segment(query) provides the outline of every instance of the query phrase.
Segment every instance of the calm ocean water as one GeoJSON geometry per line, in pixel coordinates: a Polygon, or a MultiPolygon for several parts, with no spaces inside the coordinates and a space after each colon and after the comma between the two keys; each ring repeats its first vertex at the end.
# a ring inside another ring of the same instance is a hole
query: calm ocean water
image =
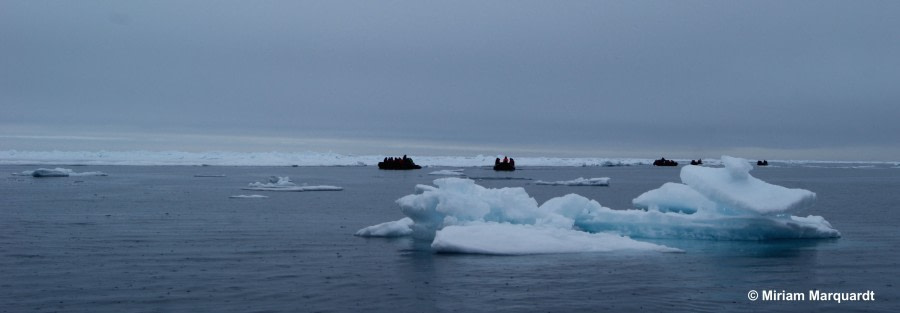
{"type": "MultiPolygon", "coordinates": [[[[439,177],[426,174],[439,168],[410,171],[380,171],[373,167],[224,167],[154,166],[77,166],[74,171],[104,171],[109,177],[36,178],[0,175],[0,312],[296,312],[337,311],[466,312],[677,311],[710,312],[733,311],[831,312],[899,310],[900,236],[900,168],[757,168],[751,174],[774,184],[816,191],[819,200],[813,209],[796,215],[822,215],[844,234],[842,239],[754,242],[679,240],[652,240],[687,252],[682,254],[641,252],[506,256],[432,254],[427,244],[408,239],[359,238],[352,235],[357,229],[403,217],[394,200],[439,177]],[[833,292],[875,292],[876,301],[842,303],[749,301],[748,290],[771,290],[806,293],[811,289],[833,292]],[[297,183],[344,186],[340,192],[251,192],[239,188],[272,175],[289,176],[297,183]],[[269,199],[228,199],[238,194],[264,194],[269,199]],[[193,177],[198,174],[223,174],[227,177],[193,177]]],[[[468,168],[464,171],[486,187],[522,186],[539,201],[575,192],[613,208],[631,208],[631,198],[670,181],[679,181],[677,168],[605,167],[526,168],[512,173],[496,173],[488,169],[468,168]],[[558,180],[611,176],[611,187],[534,186],[533,180],[558,180]]],[[[34,170],[37,166],[0,166],[0,174],[34,170]]]]}

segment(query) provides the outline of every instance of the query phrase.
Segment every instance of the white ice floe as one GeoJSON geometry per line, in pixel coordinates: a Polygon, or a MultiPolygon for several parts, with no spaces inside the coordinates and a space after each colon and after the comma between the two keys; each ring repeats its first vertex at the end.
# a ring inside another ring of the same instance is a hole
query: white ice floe
{"type": "Polygon", "coordinates": [[[41,168],[31,171],[24,171],[20,173],[15,173],[12,175],[21,176],[44,177],[59,177],[82,176],[109,176],[106,173],[97,171],[87,172],[76,172],[70,169],[62,168],[46,169],[48,168],[41,168]]]}
{"type": "Polygon", "coordinates": [[[582,177],[573,180],[563,181],[545,181],[539,180],[534,183],[540,185],[552,185],[575,186],[609,186],[610,177],[606,177],[592,178],[586,179],[582,177]]]}
{"type": "Polygon", "coordinates": [[[396,200],[402,212],[412,221],[389,222],[361,230],[356,235],[373,236],[372,227],[379,229],[378,236],[410,236],[431,241],[435,251],[498,254],[514,254],[603,251],[628,249],[662,251],[672,251],[669,247],[635,241],[629,238],[666,238],[732,240],[760,240],[840,237],[840,233],[821,216],[798,217],[786,213],[809,208],[815,200],[815,194],[805,190],[787,188],[766,183],[749,175],[750,167],[746,160],[723,157],[725,168],[704,168],[697,166],[684,166],[681,175],[685,184],[667,183],[636,198],[633,203],[641,209],[615,210],[603,206],[595,201],[576,194],[553,198],[540,205],[521,188],[485,188],[468,179],[446,178],[434,180],[434,186],[418,185],[415,193],[396,200]],[[622,239],[610,239],[610,234],[622,239]]]}
{"type": "Polygon", "coordinates": [[[310,186],[305,184],[301,186],[297,185],[291,181],[289,177],[284,177],[270,176],[268,183],[255,182],[248,185],[248,187],[242,188],[243,190],[262,191],[292,191],[296,192],[311,191],[340,191],[344,189],[341,187],[325,185],[310,186]]]}
{"type": "Polygon", "coordinates": [[[387,222],[363,228],[355,233],[356,236],[369,237],[397,237],[410,235],[412,232],[411,225],[415,222],[411,219],[407,217],[396,221],[387,222]]]}
{"type": "Polygon", "coordinates": [[[228,197],[231,198],[239,198],[243,199],[244,198],[248,199],[259,198],[268,198],[268,196],[262,195],[258,195],[254,194],[252,195],[233,195],[228,197]]]}
{"type": "Polygon", "coordinates": [[[443,170],[435,171],[428,174],[431,175],[435,175],[454,176],[461,176],[466,175],[463,173],[463,169],[453,169],[451,170],[443,170]]]}

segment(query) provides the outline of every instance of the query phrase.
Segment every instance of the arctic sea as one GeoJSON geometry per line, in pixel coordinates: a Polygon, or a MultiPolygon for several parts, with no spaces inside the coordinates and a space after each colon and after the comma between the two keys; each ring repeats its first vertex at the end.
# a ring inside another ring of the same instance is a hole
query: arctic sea
{"type": "MultiPolygon", "coordinates": [[[[752,311],[808,312],[900,311],[900,292],[897,285],[900,274],[900,215],[895,211],[900,199],[900,168],[773,167],[753,169],[753,176],[778,185],[817,192],[816,206],[794,215],[821,215],[843,234],[839,239],[755,241],[738,241],[638,239],[680,249],[685,253],[619,252],[500,256],[432,253],[428,243],[406,238],[365,238],[352,236],[359,228],[403,218],[395,199],[414,193],[414,187],[441,177],[427,174],[447,166],[411,171],[381,171],[371,166],[333,167],[175,166],[64,166],[78,172],[103,171],[110,176],[39,178],[8,175],[48,165],[0,165],[0,170],[0,228],[0,312],[386,312],[509,312],[638,311],[745,312],[752,311]],[[750,290],[788,292],[874,292],[876,300],[864,302],[764,301],[747,299],[750,290]],[[341,186],[343,191],[301,192],[272,192],[240,190],[249,183],[266,180],[270,176],[289,176],[298,184],[341,186]],[[229,196],[255,194],[269,196],[265,198],[234,199],[229,196]]],[[[463,172],[485,188],[522,187],[539,202],[574,192],[615,209],[629,209],[633,198],[666,182],[678,181],[679,168],[659,168],[642,165],[617,167],[524,167],[513,173],[497,173],[487,168],[465,168],[463,172]],[[543,186],[534,182],[569,180],[580,177],[611,177],[609,187],[543,186]]]]}

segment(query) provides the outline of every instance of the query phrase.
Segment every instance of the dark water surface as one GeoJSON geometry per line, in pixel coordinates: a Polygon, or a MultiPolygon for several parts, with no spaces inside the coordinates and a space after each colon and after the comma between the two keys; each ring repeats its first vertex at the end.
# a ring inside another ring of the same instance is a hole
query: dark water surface
{"type": "MultiPolygon", "coordinates": [[[[77,166],[74,171],[105,171],[109,177],[32,178],[0,175],[0,312],[292,312],[337,311],[465,312],[678,311],[832,311],[899,311],[900,241],[900,169],[760,168],[750,173],[774,184],[812,190],[818,194],[818,204],[806,214],[822,215],[844,234],[841,239],[756,242],[678,240],[652,240],[687,252],[682,254],[645,252],[502,256],[432,254],[425,244],[408,239],[361,238],[352,236],[356,229],[403,217],[393,200],[413,192],[414,185],[440,178],[426,174],[442,167],[411,171],[380,171],[373,167],[297,167],[77,166]],[[768,289],[807,293],[811,288],[832,292],[876,292],[876,302],[837,303],[749,301],[747,292],[768,289]],[[263,181],[270,175],[289,176],[298,183],[344,186],[340,192],[259,192],[239,190],[250,182],[263,181]],[[238,194],[264,194],[266,199],[228,199],[238,194]],[[223,174],[227,177],[197,178],[197,174],[223,174]]],[[[539,201],[575,192],[615,209],[631,208],[631,199],[668,181],[679,181],[677,168],[627,167],[570,167],[566,168],[527,168],[511,173],[495,173],[487,169],[467,168],[465,174],[481,178],[478,183],[487,187],[522,186],[539,201]],[[533,180],[567,180],[579,177],[611,177],[611,187],[533,186],[533,180]]],[[[36,166],[0,166],[0,174],[34,170],[36,166]]]]}

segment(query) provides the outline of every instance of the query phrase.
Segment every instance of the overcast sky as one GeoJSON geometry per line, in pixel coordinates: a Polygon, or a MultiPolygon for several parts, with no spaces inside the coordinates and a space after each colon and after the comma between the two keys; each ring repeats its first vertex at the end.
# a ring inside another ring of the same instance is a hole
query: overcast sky
{"type": "Polygon", "coordinates": [[[900,160],[900,1],[155,1],[4,1],[0,1],[0,150],[39,150],[332,151],[340,153],[461,155],[490,154],[619,157],[715,157],[723,153],[770,159],[900,160]]]}

